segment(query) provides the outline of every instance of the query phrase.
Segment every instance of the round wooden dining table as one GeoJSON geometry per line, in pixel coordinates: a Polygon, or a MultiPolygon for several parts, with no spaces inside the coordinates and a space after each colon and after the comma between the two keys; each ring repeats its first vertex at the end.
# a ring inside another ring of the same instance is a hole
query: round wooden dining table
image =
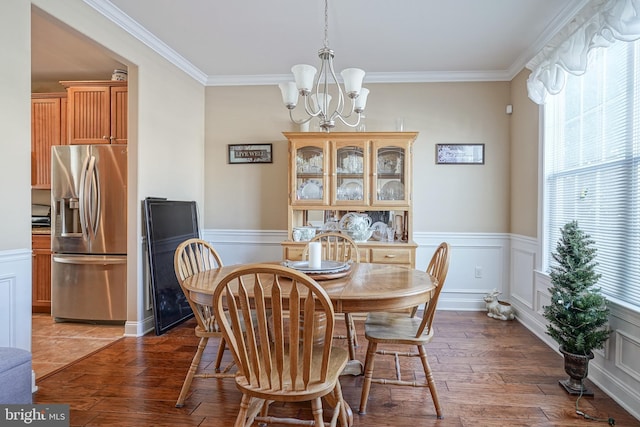
{"type": "MultiPolygon", "coordinates": [[[[435,286],[433,277],[426,272],[402,266],[389,264],[359,263],[354,263],[347,274],[342,277],[326,280],[316,280],[325,289],[333,304],[336,313],[350,313],[394,310],[411,308],[429,301],[435,286]]],[[[187,297],[194,303],[207,306],[211,306],[214,291],[219,282],[228,274],[236,269],[247,265],[231,265],[216,269],[204,271],[187,278],[183,282],[183,286],[188,292],[187,297]]],[[[350,359],[342,373],[344,375],[361,375],[363,371],[363,363],[356,359],[350,359]]],[[[347,404],[349,426],[353,425],[353,412],[347,404]]],[[[328,403],[334,407],[336,403],[329,398],[328,403]]]]}
{"type": "MultiPolygon", "coordinates": [[[[377,311],[387,311],[412,308],[429,301],[435,287],[432,276],[424,271],[414,269],[404,266],[389,264],[363,263],[354,263],[348,271],[342,277],[323,280],[330,276],[309,274],[324,288],[332,302],[335,313],[363,313],[377,311]]],[[[211,306],[213,293],[218,283],[228,274],[236,269],[247,265],[231,265],[217,269],[207,270],[186,278],[183,282],[183,286],[188,292],[187,297],[194,303],[204,306],[211,306]]],[[[350,345],[350,359],[356,363],[350,363],[345,373],[358,375],[362,373],[362,362],[355,360],[355,353],[350,345]]],[[[347,339],[355,339],[348,336],[347,339]]]]}
{"type": "MultiPolygon", "coordinates": [[[[344,277],[328,280],[318,280],[319,284],[324,288],[332,302],[336,313],[351,313],[395,310],[414,307],[428,301],[435,287],[432,276],[423,271],[392,264],[354,263],[349,272],[344,277]]],[[[218,283],[228,274],[242,265],[229,265],[218,269],[208,270],[194,275],[185,279],[183,285],[188,292],[187,297],[197,304],[210,305],[213,293],[218,283]]]]}

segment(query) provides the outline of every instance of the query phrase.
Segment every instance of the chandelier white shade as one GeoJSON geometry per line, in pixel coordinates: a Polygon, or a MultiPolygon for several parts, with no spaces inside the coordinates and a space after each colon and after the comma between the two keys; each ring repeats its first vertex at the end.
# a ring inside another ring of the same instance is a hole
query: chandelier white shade
{"type": "Polygon", "coordinates": [[[319,73],[315,67],[305,64],[294,65],[291,69],[295,82],[279,83],[284,105],[289,111],[291,120],[297,124],[305,124],[314,118],[318,118],[320,128],[328,133],[335,126],[337,119],[349,127],[355,127],[359,125],[366,103],[369,90],[361,86],[366,72],[357,68],[347,68],[340,73],[344,86],[343,90],[335,72],[333,63],[334,53],[328,46],[328,0],[325,0],[325,10],[324,47],[318,51],[318,55],[321,60],[321,65],[319,73]],[[294,110],[298,103],[299,96],[303,96],[304,114],[300,119],[294,118],[294,110]],[[350,107],[345,110],[345,95],[349,100],[350,107]],[[331,88],[333,96],[329,93],[331,88]],[[351,118],[355,115],[355,119],[351,118]]]}

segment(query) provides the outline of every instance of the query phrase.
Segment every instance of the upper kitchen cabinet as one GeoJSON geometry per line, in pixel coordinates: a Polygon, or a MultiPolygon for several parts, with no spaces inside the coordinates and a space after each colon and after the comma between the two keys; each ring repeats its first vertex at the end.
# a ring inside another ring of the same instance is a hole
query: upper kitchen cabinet
{"type": "Polygon", "coordinates": [[[51,146],[66,144],[66,114],[67,110],[66,93],[33,93],[31,101],[31,175],[32,189],[50,189],[51,183],[51,146]]]}
{"type": "Polygon", "coordinates": [[[60,82],[67,90],[68,137],[70,144],[127,144],[127,124],[128,104],[127,81],[108,81],[64,81],[60,82]]]}

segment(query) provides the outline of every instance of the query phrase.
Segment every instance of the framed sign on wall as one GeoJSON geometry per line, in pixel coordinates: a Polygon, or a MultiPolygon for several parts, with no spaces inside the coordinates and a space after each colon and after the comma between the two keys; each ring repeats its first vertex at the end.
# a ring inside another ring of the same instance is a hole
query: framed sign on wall
{"type": "Polygon", "coordinates": [[[230,164],[253,163],[273,163],[272,154],[272,144],[256,144],[248,145],[230,144],[228,147],[228,161],[230,164]]]}
{"type": "Polygon", "coordinates": [[[484,144],[436,144],[436,164],[484,164],[484,144]]]}

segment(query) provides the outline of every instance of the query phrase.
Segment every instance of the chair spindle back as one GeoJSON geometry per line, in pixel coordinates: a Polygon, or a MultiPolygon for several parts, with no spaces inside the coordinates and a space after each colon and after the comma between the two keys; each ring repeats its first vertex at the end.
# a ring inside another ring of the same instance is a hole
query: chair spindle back
{"type": "Polygon", "coordinates": [[[436,286],[429,301],[427,303],[423,315],[423,319],[417,332],[416,337],[420,337],[426,330],[429,334],[433,333],[432,328],[433,321],[440,293],[442,289],[448,272],[450,255],[450,247],[448,243],[442,242],[435,251],[426,270],[436,281],[436,286]]]}
{"type": "Polygon", "coordinates": [[[334,317],[333,307],[326,292],[310,277],[284,266],[265,264],[254,264],[241,267],[230,273],[218,284],[213,297],[215,313],[220,321],[222,332],[239,369],[239,373],[252,388],[272,392],[276,390],[306,390],[311,380],[325,382],[331,352],[334,317]],[[316,313],[324,313],[327,319],[321,360],[314,360],[313,353],[316,313]]]}

